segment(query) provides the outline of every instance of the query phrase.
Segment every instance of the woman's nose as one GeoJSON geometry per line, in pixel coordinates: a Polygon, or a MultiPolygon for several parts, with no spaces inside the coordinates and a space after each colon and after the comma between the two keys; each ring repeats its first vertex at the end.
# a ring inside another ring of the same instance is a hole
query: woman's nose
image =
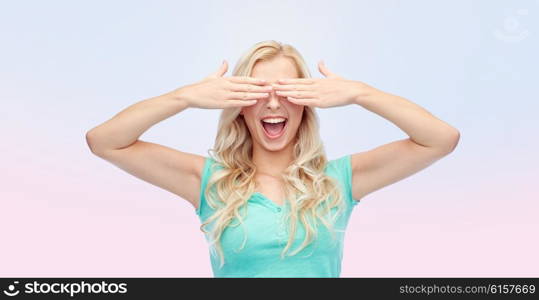
{"type": "Polygon", "coordinates": [[[281,107],[280,106],[280,101],[279,96],[275,93],[275,89],[274,91],[269,92],[269,95],[267,104],[266,104],[268,108],[273,108],[273,109],[281,107]]]}

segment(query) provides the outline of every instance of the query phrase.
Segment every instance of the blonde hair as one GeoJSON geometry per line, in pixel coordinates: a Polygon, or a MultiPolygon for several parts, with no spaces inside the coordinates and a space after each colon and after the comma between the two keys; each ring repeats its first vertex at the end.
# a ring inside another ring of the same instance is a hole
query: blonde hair
{"type": "MultiPolygon", "coordinates": [[[[282,179],[285,184],[285,195],[290,208],[287,218],[290,223],[288,243],[281,253],[281,259],[292,245],[296,232],[296,224],[299,218],[305,229],[305,238],[301,246],[290,255],[294,255],[310,244],[317,236],[318,219],[331,230],[333,238],[335,238],[333,223],[339,213],[343,212],[345,204],[338,183],[332,177],[325,175],[324,170],[328,161],[319,134],[318,118],[314,108],[305,105],[301,122],[294,141],[294,161],[285,169],[282,179]],[[325,217],[332,207],[340,207],[330,223],[325,217]],[[319,208],[324,208],[323,215],[318,212],[319,208]]],[[[246,206],[247,201],[256,190],[256,182],[254,178],[257,168],[252,161],[252,151],[253,141],[245,121],[240,113],[241,107],[222,109],[214,148],[207,151],[221,168],[215,172],[209,180],[204,193],[207,203],[215,211],[199,228],[206,234],[210,233],[210,247],[213,253],[217,252],[221,259],[221,268],[224,264],[224,256],[220,241],[222,234],[234,217],[243,225],[243,218],[239,213],[240,208],[246,206]],[[211,233],[204,228],[214,221],[211,233]],[[209,192],[215,186],[214,194],[209,192]]],[[[299,78],[311,78],[310,73],[304,60],[297,50],[289,45],[285,45],[273,40],[258,42],[240,58],[233,72],[233,76],[250,76],[254,65],[259,61],[267,61],[279,56],[290,58],[295,62],[299,78]]],[[[242,248],[247,240],[245,235],[242,248]]]]}

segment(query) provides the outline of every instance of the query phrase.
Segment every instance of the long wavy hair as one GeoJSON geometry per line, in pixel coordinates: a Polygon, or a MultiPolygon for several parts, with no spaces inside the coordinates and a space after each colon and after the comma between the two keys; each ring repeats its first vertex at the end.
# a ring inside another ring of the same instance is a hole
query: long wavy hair
{"type": "MultiPolygon", "coordinates": [[[[318,117],[313,107],[305,106],[302,118],[294,140],[294,159],[281,176],[284,186],[287,203],[290,209],[286,219],[290,225],[288,242],[281,253],[281,259],[294,243],[298,219],[305,228],[305,238],[300,247],[289,255],[295,255],[310,244],[317,236],[317,229],[319,220],[331,231],[333,239],[335,236],[333,223],[343,210],[345,204],[337,181],[324,173],[327,162],[323,144],[320,138],[318,117]],[[333,207],[338,207],[337,212],[328,220],[328,216],[333,207]]],[[[225,261],[220,240],[223,232],[235,217],[243,226],[243,216],[239,212],[241,207],[247,207],[247,201],[256,190],[257,184],[254,178],[258,168],[252,161],[253,140],[243,117],[240,113],[242,107],[224,108],[220,116],[214,147],[207,151],[221,169],[212,174],[204,192],[209,206],[216,211],[199,227],[205,234],[209,234],[211,251],[219,255],[222,267],[225,261]],[[214,223],[211,232],[205,229],[210,223],[214,223]]],[[[257,43],[240,58],[233,72],[233,76],[250,76],[254,65],[259,61],[270,60],[278,56],[290,57],[295,63],[299,78],[311,78],[306,62],[294,47],[272,40],[257,43]]],[[[242,247],[246,244],[246,235],[242,247]]]]}

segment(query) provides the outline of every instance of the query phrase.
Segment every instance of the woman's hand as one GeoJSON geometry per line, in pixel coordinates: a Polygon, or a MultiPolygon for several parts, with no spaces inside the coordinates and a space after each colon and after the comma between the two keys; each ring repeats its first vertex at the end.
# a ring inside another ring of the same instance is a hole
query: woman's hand
{"type": "Polygon", "coordinates": [[[223,77],[227,70],[228,66],[227,62],[223,60],[223,63],[218,70],[202,80],[196,83],[182,87],[171,92],[174,98],[185,101],[188,107],[192,107],[210,109],[221,109],[233,107],[238,107],[249,106],[257,103],[257,99],[268,97],[272,90],[272,86],[265,86],[265,81],[260,79],[244,76],[239,76],[223,77]]]}
{"type": "Polygon", "coordinates": [[[341,106],[358,103],[360,97],[373,88],[363,83],[345,79],[333,73],[327,68],[323,62],[318,63],[319,70],[326,78],[319,79],[315,78],[290,78],[277,81],[280,84],[272,84],[278,96],[286,97],[291,102],[300,105],[305,105],[324,108],[341,106]]]}

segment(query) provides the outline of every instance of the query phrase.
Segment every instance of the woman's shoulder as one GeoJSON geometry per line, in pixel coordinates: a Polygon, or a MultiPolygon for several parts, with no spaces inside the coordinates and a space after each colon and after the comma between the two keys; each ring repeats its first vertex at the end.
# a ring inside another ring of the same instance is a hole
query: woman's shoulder
{"type": "Polygon", "coordinates": [[[355,207],[360,201],[354,199],[352,193],[352,179],[351,154],[346,154],[348,155],[343,155],[331,160],[329,160],[326,166],[326,174],[335,178],[341,183],[345,193],[345,196],[351,204],[352,203],[355,207]]]}
{"type": "Polygon", "coordinates": [[[205,193],[206,187],[210,180],[212,174],[219,169],[223,168],[223,166],[218,160],[211,156],[204,156],[204,166],[202,170],[201,178],[200,183],[199,198],[199,202],[196,211],[197,215],[201,216],[201,212],[205,209],[202,207],[206,205],[205,193]]]}
{"type": "Polygon", "coordinates": [[[210,156],[205,156],[204,159],[204,166],[202,170],[201,179],[201,183],[203,187],[207,182],[213,173],[220,169],[224,168],[223,164],[219,162],[219,160],[214,157],[210,156]]]}
{"type": "Polygon", "coordinates": [[[351,168],[351,156],[352,155],[348,154],[347,155],[343,155],[333,159],[329,160],[328,161],[325,168],[327,172],[340,172],[340,173],[348,171],[349,168],[351,168]]]}

